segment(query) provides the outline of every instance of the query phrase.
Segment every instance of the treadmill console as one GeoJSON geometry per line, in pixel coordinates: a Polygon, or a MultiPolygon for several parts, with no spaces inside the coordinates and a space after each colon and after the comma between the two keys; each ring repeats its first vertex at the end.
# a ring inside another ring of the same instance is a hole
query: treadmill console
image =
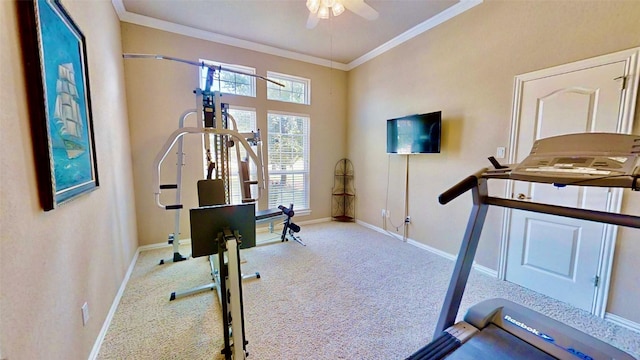
{"type": "Polygon", "coordinates": [[[528,157],[512,169],[509,178],[516,180],[551,183],[566,185],[576,184],[588,186],[623,187],[640,190],[640,136],[614,133],[579,133],[559,136],[537,140],[534,144],[528,157]]]}
{"type": "Polygon", "coordinates": [[[494,206],[629,227],[640,228],[640,216],[604,211],[526,201],[489,196],[488,179],[509,179],[556,184],[629,188],[640,191],[640,136],[604,133],[588,133],[559,136],[536,141],[529,155],[522,163],[505,166],[490,158],[495,169],[484,168],[460,181],[439,196],[438,201],[444,205],[468,191],[472,191],[473,206],[435,330],[434,340],[411,355],[407,360],[467,360],[494,359],[631,360],[635,357],[598,339],[524,307],[503,299],[486,300],[470,308],[462,323],[455,323],[463,297],[489,207],[494,206]],[[473,333],[473,326],[479,331],[473,333]]]}

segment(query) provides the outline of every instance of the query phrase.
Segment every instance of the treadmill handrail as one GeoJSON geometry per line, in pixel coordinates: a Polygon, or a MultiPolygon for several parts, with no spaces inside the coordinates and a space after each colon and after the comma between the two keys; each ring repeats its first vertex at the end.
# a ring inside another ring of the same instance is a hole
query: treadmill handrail
{"type": "Polygon", "coordinates": [[[509,179],[509,171],[496,173],[485,168],[463,180],[441,195],[440,203],[444,204],[471,189],[473,204],[463,239],[460,246],[453,272],[443,305],[436,327],[434,337],[439,336],[441,332],[454,324],[472,265],[486,216],[487,210],[490,205],[556,215],[591,221],[595,221],[635,228],[640,228],[640,216],[615,213],[585,209],[567,207],[488,196],[487,182],[491,179],[509,179]]]}
{"type": "Polygon", "coordinates": [[[568,207],[525,201],[515,200],[489,196],[484,199],[486,204],[508,208],[530,211],[584,220],[600,222],[609,224],[635,228],[640,228],[640,216],[585,209],[568,207]]]}
{"type": "Polygon", "coordinates": [[[447,190],[438,197],[439,203],[443,205],[448,203],[461,195],[469,190],[470,190],[478,185],[478,180],[487,170],[487,168],[483,168],[474,174],[467,177],[456,184],[452,187],[447,190]]]}

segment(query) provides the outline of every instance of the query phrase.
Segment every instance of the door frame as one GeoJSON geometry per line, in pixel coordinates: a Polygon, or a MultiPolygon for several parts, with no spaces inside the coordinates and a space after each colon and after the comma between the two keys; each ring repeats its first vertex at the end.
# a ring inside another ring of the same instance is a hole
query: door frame
{"type": "MultiPolygon", "coordinates": [[[[621,61],[625,61],[625,72],[624,79],[619,79],[626,82],[623,91],[617,132],[629,134],[632,132],[640,77],[640,47],[618,52],[515,76],[514,83],[514,91],[512,106],[508,164],[516,163],[517,146],[517,140],[519,136],[519,116],[521,109],[521,99],[525,82],[570,72],[577,71],[621,61]]],[[[592,314],[604,318],[608,298],[615,246],[617,235],[617,226],[606,225],[597,268],[598,284],[591,310],[592,314]]],[[[512,209],[504,209],[502,223],[498,272],[498,279],[506,280],[508,242],[512,209]]],[[[622,203],[622,189],[613,189],[608,199],[607,211],[620,212],[622,203]]],[[[507,180],[504,195],[507,199],[512,197],[514,184],[512,180],[507,180]]]]}

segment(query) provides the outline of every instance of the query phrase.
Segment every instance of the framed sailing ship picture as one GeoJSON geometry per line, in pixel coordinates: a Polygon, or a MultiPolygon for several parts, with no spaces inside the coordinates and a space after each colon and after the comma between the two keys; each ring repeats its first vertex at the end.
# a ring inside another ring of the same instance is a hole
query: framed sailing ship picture
{"type": "Polygon", "coordinates": [[[92,119],[85,39],[82,33],[58,0],[18,1],[24,62],[29,100],[30,116],[40,200],[45,211],[51,210],[62,204],[97,188],[98,179],[92,119]]]}

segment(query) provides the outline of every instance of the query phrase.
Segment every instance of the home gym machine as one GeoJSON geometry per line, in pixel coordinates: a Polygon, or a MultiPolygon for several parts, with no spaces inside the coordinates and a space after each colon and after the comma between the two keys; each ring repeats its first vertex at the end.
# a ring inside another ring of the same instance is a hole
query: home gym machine
{"type": "MultiPolygon", "coordinates": [[[[196,96],[196,109],[188,110],[181,115],[178,129],[172,133],[154,160],[154,168],[153,179],[156,204],[166,210],[174,211],[174,231],[168,237],[168,241],[173,247],[173,258],[159,260],[161,265],[167,262],[177,262],[189,258],[182,255],[179,250],[180,214],[183,208],[181,196],[182,190],[182,169],[184,165],[183,136],[187,134],[205,134],[204,139],[207,158],[207,179],[223,179],[225,193],[225,203],[230,203],[229,166],[229,147],[239,143],[243,146],[249,159],[240,161],[240,151],[236,151],[243,202],[256,202],[266,188],[262,158],[262,143],[260,137],[260,131],[247,133],[240,133],[237,129],[236,120],[227,112],[228,104],[221,103],[220,92],[209,92],[216,71],[225,71],[249,76],[264,80],[281,86],[285,85],[261,76],[229,69],[200,62],[196,62],[168,56],[151,54],[134,54],[126,53],[122,56],[126,59],[153,59],[174,61],[208,69],[205,90],[197,89],[194,92],[196,96]],[[176,182],[172,184],[160,184],[160,174],[162,164],[169,152],[177,144],[177,161],[176,182]],[[160,196],[162,190],[175,190],[175,204],[166,205],[161,203],[160,196]],[[251,160],[257,170],[257,179],[253,180],[249,179],[249,172],[239,171],[243,162],[248,169],[247,160],[251,160]],[[189,116],[196,114],[196,127],[184,127],[185,121],[189,116]],[[248,185],[257,185],[258,191],[257,197],[252,199],[248,185]],[[210,135],[214,139],[211,145],[210,135]]],[[[261,215],[261,222],[270,222],[272,230],[274,221],[286,219],[280,211],[264,211],[261,215]]]]}
{"type": "Polygon", "coordinates": [[[472,265],[485,218],[490,205],[580,219],[636,228],[640,228],[640,216],[629,215],[493,197],[488,195],[487,181],[491,179],[502,179],[553,184],[560,188],[569,185],[623,188],[640,191],[640,136],[608,133],[586,133],[565,135],[537,140],[527,158],[519,164],[505,166],[490,158],[495,169],[483,169],[463,180],[439,196],[439,203],[446,204],[467,191],[472,190],[473,206],[437,325],[433,341],[407,358],[411,360],[426,359],[572,359],[634,359],[630,355],[612,346],[552,319],[519,305],[503,299],[488,300],[471,307],[462,321],[454,324],[472,265]]]}
{"type": "Polygon", "coordinates": [[[224,347],[221,352],[226,359],[243,360],[247,357],[244,323],[244,317],[242,291],[242,278],[240,270],[240,262],[239,249],[242,244],[243,248],[255,246],[255,225],[253,218],[255,211],[254,203],[241,205],[226,205],[195,208],[190,211],[192,257],[209,256],[214,278],[214,285],[222,308],[224,347]]]}
{"type": "MultiPolygon", "coordinates": [[[[200,180],[198,183],[198,196],[200,208],[207,208],[213,206],[225,205],[223,194],[223,185],[221,180],[200,180]]],[[[286,217],[281,238],[283,242],[288,240],[287,231],[292,233],[300,231],[300,227],[290,221],[294,214],[293,209],[293,203],[289,209],[281,205],[277,210],[277,214],[271,209],[255,213],[256,223],[260,221],[260,213],[264,213],[267,219],[273,219],[281,216],[286,217]]],[[[215,290],[219,281],[215,280],[219,273],[218,266],[216,265],[214,256],[210,256],[209,261],[211,270],[212,282],[204,285],[181,291],[171,293],[169,300],[172,301],[176,299],[206,291],[215,290]]],[[[207,245],[197,241],[192,232],[192,251],[195,257],[213,250],[207,245]]],[[[244,240],[240,247],[242,249],[256,246],[255,236],[251,236],[248,240],[244,240]]],[[[242,280],[254,278],[260,278],[259,271],[252,274],[241,275],[242,280]]],[[[304,245],[294,234],[293,239],[304,245]]],[[[255,225],[252,233],[255,234],[255,225]]],[[[193,223],[191,229],[193,230],[193,223]]]]}

